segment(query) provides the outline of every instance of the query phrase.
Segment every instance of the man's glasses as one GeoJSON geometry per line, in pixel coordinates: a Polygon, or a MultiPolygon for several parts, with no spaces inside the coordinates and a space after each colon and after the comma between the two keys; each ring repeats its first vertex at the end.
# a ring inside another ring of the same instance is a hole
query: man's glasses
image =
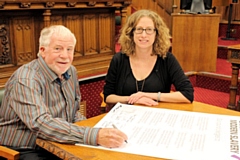
{"type": "Polygon", "coordinates": [[[140,27],[136,28],[135,27],[134,32],[137,34],[142,34],[144,30],[147,34],[149,34],[150,35],[154,33],[156,30],[157,29],[152,28],[148,28],[144,29],[140,27]]]}

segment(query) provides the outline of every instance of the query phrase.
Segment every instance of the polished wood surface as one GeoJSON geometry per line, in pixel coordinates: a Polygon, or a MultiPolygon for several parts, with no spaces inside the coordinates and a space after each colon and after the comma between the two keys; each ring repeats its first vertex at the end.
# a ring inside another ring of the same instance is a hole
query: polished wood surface
{"type": "Polygon", "coordinates": [[[172,14],[173,21],[172,36],[172,52],[176,57],[184,70],[185,71],[207,71],[216,72],[216,59],[217,55],[218,37],[219,25],[220,19],[220,15],[218,14],[172,14]]]}
{"type": "Polygon", "coordinates": [[[232,45],[228,46],[228,49],[236,49],[240,50],[240,44],[235,44],[237,45],[232,45]]]}
{"type": "Polygon", "coordinates": [[[240,44],[236,45],[233,45],[228,47],[228,60],[232,65],[232,73],[230,89],[230,94],[228,108],[231,109],[235,110],[240,111],[240,100],[239,98],[237,105],[236,102],[236,98],[238,90],[238,80],[240,65],[240,44]]]}
{"type": "Polygon", "coordinates": [[[228,6],[229,5],[229,1],[227,0],[212,0],[212,6],[228,6]]]}
{"type": "MultiPolygon", "coordinates": [[[[54,142],[52,142],[40,139],[37,139],[37,145],[38,145],[53,153],[63,159],[68,160],[72,159],[93,160],[114,160],[149,160],[164,160],[161,158],[157,158],[145,156],[130,154],[99,149],[85,147],[79,146],[62,144],[54,142]]],[[[187,104],[163,103],[159,103],[159,105],[154,107],[159,108],[163,108],[170,109],[187,111],[194,112],[199,112],[216,114],[227,115],[240,116],[240,112],[239,112],[214,106],[198,102],[194,102],[191,104],[187,104]]],[[[94,126],[97,122],[103,118],[105,114],[100,115],[77,123],[77,125],[86,126],[94,126]]]]}
{"type": "Polygon", "coordinates": [[[20,155],[19,152],[16,151],[8,148],[4,146],[0,146],[0,160],[1,158],[1,157],[6,158],[8,160],[18,160],[20,155]]]}

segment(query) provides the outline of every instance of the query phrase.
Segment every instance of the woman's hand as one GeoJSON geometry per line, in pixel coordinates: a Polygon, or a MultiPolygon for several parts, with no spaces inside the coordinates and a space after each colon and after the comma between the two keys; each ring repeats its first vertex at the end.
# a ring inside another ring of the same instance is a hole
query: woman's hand
{"type": "Polygon", "coordinates": [[[140,104],[150,106],[159,105],[157,104],[159,103],[154,100],[150,98],[146,97],[143,97],[139,99],[135,102],[138,104],[140,104]]]}
{"type": "Polygon", "coordinates": [[[144,93],[142,92],[138,92],[136,93],[135,93],[129,96],[128,103],[129,104],[133,104],[137,102],[140,98],[144,97],[144,93]]]}

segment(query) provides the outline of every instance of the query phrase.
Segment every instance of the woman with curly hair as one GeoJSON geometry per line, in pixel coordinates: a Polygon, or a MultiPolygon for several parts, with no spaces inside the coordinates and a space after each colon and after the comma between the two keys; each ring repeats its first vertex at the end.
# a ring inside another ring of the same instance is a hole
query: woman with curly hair
{"type": "Polygon", "coordinates": [[[161,17],[155,12],[148,10],[139,10],[129,16],[127,22],[121,30],[121,34],[119,40],[121,47],[121,51],[113,56],[108,71],[105,82],[104,91],[104,101],[108,104],[114,104],[118,102],[132,104],[140,104],[150,106],[156,105],[160,102],[176,102],[191,103],[194,98],[194,90],[192,85],[188,78],[184,73],[179,63],[173,54],[168,51],[171,45],[169,30],[161,17]],[[174,85],[176,91],[170,93],[171,85],[174,85]]]}

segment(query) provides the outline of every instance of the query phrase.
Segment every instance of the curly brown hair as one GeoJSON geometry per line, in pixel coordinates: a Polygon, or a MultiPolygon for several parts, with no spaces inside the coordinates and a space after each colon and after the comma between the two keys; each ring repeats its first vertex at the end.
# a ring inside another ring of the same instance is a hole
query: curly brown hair
{"type": "Polygon", "coordinates": [[[120,31],[121,33],[119,40],[119,42],[121,46],[121,51],[127,55],[131,55],[135,53],[135,43],[133,39],[133,33],[135,28],[139,21],[142,17],[147,17],[151,18],[154,24],[156,31],[156,35],[155,40],[153,44],[153,49],[152,53],[155,55],[158,55],[164,58],[166,57],[166,53],[168,52],[171,45],[170,39],[171,37],[169,33],[169,29],[166,25],[162,18],[155,12],[150,10],[144,10],[146,9],[142,10],[139,10],[135,12],[129,16],[126,23],[120,31]]]}

